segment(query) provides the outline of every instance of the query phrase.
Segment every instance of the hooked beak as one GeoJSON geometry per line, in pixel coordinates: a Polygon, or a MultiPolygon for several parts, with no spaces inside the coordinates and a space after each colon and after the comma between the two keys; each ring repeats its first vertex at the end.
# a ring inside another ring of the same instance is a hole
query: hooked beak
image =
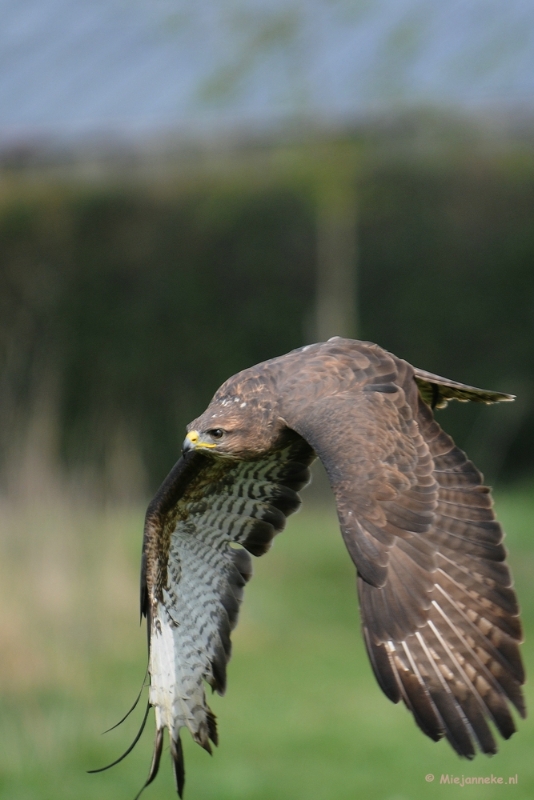
{"type": "Polygon", "coordinates": [[[215,443],[202,441],[198,431],[194,430],[187,434],[183,443],[182,450],[183,455],[190,451],[198,449],[209,449],[217,447],[215,443]]]}

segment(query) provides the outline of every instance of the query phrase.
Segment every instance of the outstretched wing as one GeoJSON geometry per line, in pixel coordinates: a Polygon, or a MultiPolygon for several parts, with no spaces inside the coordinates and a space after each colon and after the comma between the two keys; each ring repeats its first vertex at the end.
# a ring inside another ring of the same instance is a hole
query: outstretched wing
{"type": "Polygon", "coordinates": [[[521,687],[524,677],[518,646],[522,638],[517,603],[505,557],[501,529],[494,516],[489,490],[482,485],[482,476],[434,420],[430,408],[419,398],[412,369],[397,359],[398,377],[385,383],[368,382],[355,389],[321,398],[306,406],[304,415],[285,413],[286,422],[310,443],[326,467],[335,496],[342,534],[358,573],[358,586],[364,636],[372,667],[382,689],[394,703],[402,699],[423,731],[435,740],[445,736],[460,755],[472,758],[477,745],[483,752],[494,753],[498,747],[487,721],[492,721],[506,739],[516,730],[508,703],[525,715],[521,687]]]}
{"type": "Polygon", "coordinates": [[[226,686],[226,666],[231,652],[230,633],[235,626],[244,585],[251,576],[250,553],[259,556],[269,549],[273,536],[284,528],[286,517],[301,505],[297,493],[309,480],[309,465],[315,456],[312,450],[298,435],[288,434],[285,443],[260,459],[248,461],[215,458],[199,453],[191,453],[179,461],[164,483],[147,511],[144,541],[141,586],[141,611],[147,618],[149,641],[150,704],[156,708],[156,740],[153,761],[146,785],[153,780],[157,772],[165,727],[169,732],[178,793],[182,794],[184,779],[183,759],[179,734],[182,727],[189,729],[195,741],[210,752],[210,741],[217,743],[216,720],[206,701],[203,681],[207,681],[217,693],[223,694],[226,686]]]}

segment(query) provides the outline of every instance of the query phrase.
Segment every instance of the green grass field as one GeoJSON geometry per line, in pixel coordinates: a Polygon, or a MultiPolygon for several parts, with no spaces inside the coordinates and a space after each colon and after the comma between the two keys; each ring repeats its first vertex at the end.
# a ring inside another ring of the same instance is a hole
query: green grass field
{"type": "MultiPolygon", "coordinates": [[[[358,797],[395,800],[457,797],[459,788],[440,784],[440,775],[518,777],[517,785],[471,785],[461,788],[467,798],[534,798],[534,728],[531,719],[519,723],[519,730],[492,759],[481,755],[472,762],[459,759],[445,742],[434,744],[418,730],[406,708],[391,704],[376,685],[361,642],[353,568],[339,536],[333,509],[311,507],[292,518],[268,555],[255,561],[255,575],[247,590],[234,645],[227,696],[212,698],[222,740],[212,759],[184,734],[187,800],[353,800],[358,797]]],[[[126,761],[104,774],[88,775],[85,770],[109,763],[130,744],[142,715],[141,707],[117,730],[100,735],[123,715],[139,690],[146,663],[146,637],[138,622],[138,567],[143,511],[92,512],[44,500],[38,504],[2,508],[0,590],[2,605],[0,799],[14,800],[132,800],[144,781],[151,757],[153,724],[151,716],[143,739],[126,761]]],[[[523,652],[529,673],[533,664],[534,601],[533,492],[519,489],[496,495],[497,512],[507,531],[507,544],[524,615],[526,641],[523,652]]],[[[175,797],[169,757],[165,751],[159,777],[143,797],[154,800],[175,797]]]]}

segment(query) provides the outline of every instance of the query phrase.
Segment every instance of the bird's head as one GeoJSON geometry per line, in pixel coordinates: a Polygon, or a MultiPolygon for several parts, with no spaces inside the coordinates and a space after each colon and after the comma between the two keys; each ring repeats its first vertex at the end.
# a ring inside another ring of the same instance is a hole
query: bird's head
{"type": "Polygon", "coordinates": [[[266,396],[242,392],[218,392],[204,413],[187,426],[187,434],[183,444],[183,454],[195,450],[218,457],[245,459],[256,458],[275,444],[285,426],[266,396]]]}
{"type": "Polygon", "coordinates": [[[235,448],[236,439],[234,426],[225,422],[225,427],[208,427],[205,425],[200,424],[201,417],[190,425],[182,447],[182,451],[184,455],[188,452],[194,450],[205,452],[213,452],[214,455],[225,455],[230,456],[234,454],[233,451],[232,442],[235,448]]]}

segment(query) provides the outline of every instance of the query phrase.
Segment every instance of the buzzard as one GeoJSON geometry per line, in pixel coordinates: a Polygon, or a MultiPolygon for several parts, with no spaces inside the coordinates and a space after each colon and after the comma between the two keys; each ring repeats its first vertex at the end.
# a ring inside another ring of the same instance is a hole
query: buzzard
{"type": "Polygon", "coordinates": [[[490,721],[505,739],[516,730],[509,704],[525,715],[521,686],[524,673],[518,646],[522,639],[518,605],[505,555],[502,530],[494,515],[490,493],[479,471],[434,420],[432,410],[452,399],[489,403],[514,399],[510,395],[474,388],[415,368],[375,344],[336,337],[327,342],[310,345],[245,370],[224,382],[203,414],[188,425],[182,455],[148,507],[142,555],[141,608],[148,625],[150,690],[147,709],[155,707],[156,735],[153,759],[145,787],[156,777],[167,728],[178,795],[182,796],[185,772],[179,731],[187,727],[195,741],[211,753],[210,742],[217,744],[217,722],[206,701],[205,682],[221,695],[226,690],[226,666],[231,653],[230,632],[235,627],[244,586],[252,575],[250,555],[262,556],[300,503],[298,493],[310,480],[310,465],[317,456],[323,463],[335,496],[342,537],[356,568],[363,635],[374,675],[386,696],[395,703],[402,699],[423,732],[435,741],[445,737],[459,755],[472,759],[477,749],[489,754],[498,751],[490,721]]]}

